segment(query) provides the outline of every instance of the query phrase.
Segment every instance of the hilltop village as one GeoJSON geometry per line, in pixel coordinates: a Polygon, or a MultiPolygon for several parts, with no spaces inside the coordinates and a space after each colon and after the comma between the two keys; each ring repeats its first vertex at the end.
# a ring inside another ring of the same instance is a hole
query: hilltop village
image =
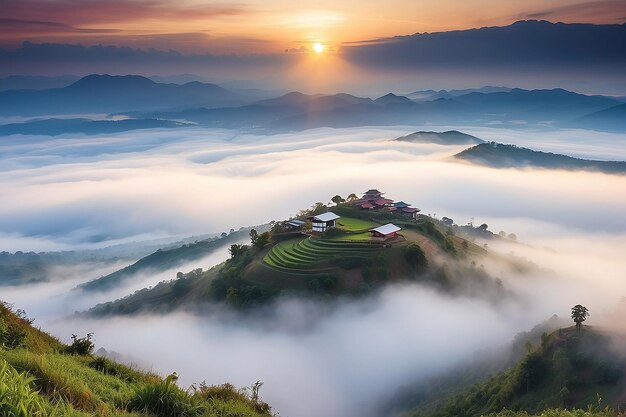
{"type": "MultiPolygon", "coordinates": [[[[201,305],[208,301],[224,302],[234,307],[245,308],[269,301],[283,294],[303,294],[324,296],[365,294],[390,282],[419,281],[446,292],[459,292],[478,297],[500,297],[504,290],[497,277],[492,277],[480,266],[480,258],[488,255],[488,251],[466,234],[456,232],[462,229],[446,218],[439,220],[420,213],[419,209],[404,201],[394,201],[379,190],[371,189],[359,196],[352,194],[346,197],[334,196],[329,204],[317,203],[292,218],[259,227],[232,233],[216,240],[241,238],[249,232],[250,244],[232,243],[229,248],[231,257],[222,264],[205,271],[201,269],[179,274],[179,279],[169,283],[165,282],[121,300],[96,306],[88,313],[97,316],[116,314],[133,314],[140,311],[167,311],[183,306],[201,305]]],[[[200,242],[185,249],[192,251],[198,249],[200,242]]],[[[169,256],[169,252],[157,253],[160,258],[169,256]]]]}
{"type": "MultiPolygon", "coordinates": [[[[355,224],[354,219],[347,217],[342,220],[341,216],[331,211],[325,211],[320,213],[313,213],[301,219],[296,218],[283,222],[284,226],[292,231],[297,231],[314,236],[328,232],[332,228],[339,228],[347,234],[346,238],[352,242],[389,243],[403,240],[403,236],[399,232],[402,228],[391,222],[365,230],[358,228],[359,224],[355,224]]],[[[385,214],[402,216],[406,219],[416,219],[420,210],[403,201],[394,202],[394,200],[384,197],[384,193],[376,189],[371,189],[362,194],[362,198],[357,198],[355,194],[351,194],[346,200],[335,198],[337,206],[351,207],[366,212],[371,211],[385,214]]],[[[359,226],[365,226],[364,222],[359,226]]]]}

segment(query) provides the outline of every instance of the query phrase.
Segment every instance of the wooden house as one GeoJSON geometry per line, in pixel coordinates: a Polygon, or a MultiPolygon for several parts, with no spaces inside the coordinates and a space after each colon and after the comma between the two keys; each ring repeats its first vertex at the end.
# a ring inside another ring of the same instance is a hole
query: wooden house
{"type": "Polygon", "coordinates": [[[327,212],[317,215],[313,216],[309,216],[307,219],[311,221],[312,225],[312,231],[316,233],[322,233],[332,227],[336,227],[336,220],[341,217],[331,212],[327,212]]]}
{"type": "Polygon", "coordinates": [[[369,230],[371,237],[371,241],[383,242],[396,237],[399,230],[401,230],[399,227],[391,223],[386,224],[369,230]]]}

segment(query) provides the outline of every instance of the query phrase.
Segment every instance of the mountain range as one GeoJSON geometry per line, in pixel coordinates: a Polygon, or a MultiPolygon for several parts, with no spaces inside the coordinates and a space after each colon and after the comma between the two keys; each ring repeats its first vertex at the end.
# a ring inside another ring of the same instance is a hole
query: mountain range
{"type": "Polygon", "coordinates": [[[269,132],[292,131],[321,127],[350,127],[374,125],[402,125],[449,124],[484,125],[559,127],[572,127],[621,132],[626,130],[623,117],[626,107],[618,99],[604,96],[590,96],[561,89],[539,90],[510,89],[503,87],[432,92],[416,92],[408,95],[419,98],[414,100],[406,96],[389,93],[378,98],[360,97],[344,93],[311,95],[295,92],[268,99],[255,100],[263,95],[256,91],[247,96],[244,90],[233,92],[213,84],[192,82],[181,85],[157,83],[145,77],[130,76],[89,75],[66,87],[41,90],[16,90],[0,91],[0,116],[34,116],[106,113],[122,114],[143,121],[87,124],[82,120],[65,121],[39,120],[6,126],[0,130],[1,135],[15,134],[106,133],[146,127],[177,127],[175,123],[162,122],[166,120],[175,122],[188,121],[207,127],[261,130],[269,132]]]}

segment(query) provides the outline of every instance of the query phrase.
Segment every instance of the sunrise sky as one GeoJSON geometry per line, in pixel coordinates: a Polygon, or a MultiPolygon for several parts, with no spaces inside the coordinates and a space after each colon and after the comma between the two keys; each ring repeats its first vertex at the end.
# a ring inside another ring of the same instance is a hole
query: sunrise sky
{"type": "Polygon", "coordinates": [[[397,0],[375,1],[348,0],[340,1],[321,0],[309,3],[274,0],[237,2],[233,1],[172,0],[0,0],[0,45],[5,48],[16,47],[24,41],[115,45],[140,48],[172,49],[186,53],[275,53],[287,49],[310,48],[314,42],[322,42],[331,51],[344,44],[419,32],[442,31],[508,24],[518,20],[531,19],[546,19],[554,22],[621,23],[626,20],[626,3],[622,0],[581,1],[577,0],[553,0],[549,2],[538,0],[397,0]]]}

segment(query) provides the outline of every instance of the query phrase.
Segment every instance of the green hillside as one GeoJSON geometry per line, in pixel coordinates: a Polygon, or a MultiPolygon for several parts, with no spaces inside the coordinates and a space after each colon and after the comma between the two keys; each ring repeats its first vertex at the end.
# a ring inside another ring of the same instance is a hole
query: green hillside
{"type": "Polygon", "coordinates": [[[119,417],[268,417],[272,416],[270,407],[258,397],[259,382],[249,390],[239,390],[229,384],[209,386],[204,383],[187,391],[176,384],[177,376],[173,374],[164,379],[157,375],[141,371],[92,354],[93,346],[90,336],[75,339],[71,345],[66,345],[32,326],[19,310],[17,314],[5,303],[0,303],[0,417],[81,417],[96,416],[119,417]]]}
{"type": "Polygon", "coordinates": [[[243,239],[248,233],[248,229],[244,229],[219,238],[206,239],[201,241],[163,250],[160,249],[153,253],[124,268],[107,275],[88,282],[79,286],[79,288],[85,291],[103,291],[112,289],[126,280],[132,277],[136,274],[168,269],[177,267],[183,263],[199,259],[208,255],[217,249],[228,244],[243,239]]]}
{"type": "MultiPolygon", "coordinates": [[[[177,278],[137,292],[122,299],[96,306],[88,314],[97,316],[146,312],[167,312],[179,308],[193,308],[205,303],[225,303],[238,308],[245,308],[269,301],[281,295],[300,294],[308,296],[359,295],[393,282],[418,281],[449,293],[459,292],[478,297],[492,297],[495,301],[507,293],[499,280],[489,274],[475,262],[488,253],[485,249],[454,233],[452,229],[439,221],[426,216],[414,218],[385,211],[365,211],[346,203],[331,208],[340,216],[336,226],[321,234],[316,234],[287,228],[284,223],[275,223],[270,231],[256,234],[260,237],[249,245],[231,245],[231,259],[208,270],[199,269],[188,273],[179,272],[177,278]],[[373,242],[367,230],[391,222],[402,228],[395,239],[383,242],[373,242]]],[[[299,214],[300,218],[327,211],[329,207],[320,204],[299,214]]]]}
{"type": "MultiPolygon", "coordinates": [[[[454,396],[434,410],[417,407],[403,415],[414,417],[469,417],[487,415],[509,416],[513,417],[528,415],[523,412],[542,414],[543,410],[554,408],[586,408],[590,405],[601,411],[607,405],[615,409],[623,405],[626,399],[626,358],[618,355],[613,349],[610,335],[588,328],[578,331],[572,327],[558,330],[551,334],[545,334],[540,345],[536,347],[527,346],[532,350],[509,370],[495,374],[483,382],[472,386],[460,394],[454,396]],[[522,412],[523,413],[500,413],[503,408],[522,412]]],[[[570,414],[549,414],[544,415],[565,416],[570,414]]],[[[572,414],[577,416],[586,414],[572,414]]]]}

